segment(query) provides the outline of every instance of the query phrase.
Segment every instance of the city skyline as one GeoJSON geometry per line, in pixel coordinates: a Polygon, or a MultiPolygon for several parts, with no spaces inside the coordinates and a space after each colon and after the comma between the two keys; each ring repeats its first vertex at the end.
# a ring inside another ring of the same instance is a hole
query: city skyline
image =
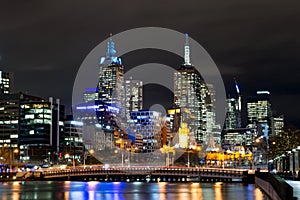
{"type": "MultiPolygon", "coordinates": [[[[258,90],[270,90],[272,108],[281,114],[285,114],[285,120],[299,126],[299,107],[297,103],[300,99],[297,75],[297,66],[300,62],[297,56],[299,30],[295,25],[297,18],[297,5],[293,5],[291,2],[280,5],[276,3],[266,2],[237,3],[233,1],[220,4],[216,6],[209,3],[190,3],[187,11],[183,11],[180,2],[173,1],[170,7],[163,3],[147,7],[142,7],[138,4],[127,8],[129,12],[123,12],[122,19],[128,21],[125,25],[121,25],[119,16],[113,16],[107,21],[100,20],[110,11],[105,9],[96,18],[93,14],[98,13],[96,8],[100,5],[95,2],[95,9],[78,2],[72,10],[63,1],[60,5],[61,10],[55,16],[50,14],[54,4],[38,7],[33,3],[21,3],[16,7],[12,5],[4,5],[2,14],[15,10],[15,18],[3,17],[0,23],[4,25],[0,34],[0,53],[1,59],[0,63],[1,69],[15,72],[15,91],[22,91],[43,97],[54,96],[62,99],[62,104],[70,105],[73,80],[82,61],[89,51],[108,36],[109,32],[116,33],[132,28],[143,26],[160,26],[177,30],[183,33],[187,32],[205,48],[216,63],[223,77],[228,94],[235,95],[233,78],[237,76],[243,97],[253,95],[258,90]],[[24,8],[30,11],[34,11],[22,18],[22,12],[17,12],[24,8]],[[155,7],[161,15],[160,20],[150,11],[155,7]],[[75,18],[71,17],[73,12],[79,13],[75,18]],[[217,16],[213,14],[215,10],[221,11],[217,16]],[[174,16],[179,11],[185,15],[174,16]],[[137,18],[144,15],[149,17],[142,19],[137,18]],[[101,26],[97,25],[99,20],[103,23],[101,26]],[[90,22],[85,25],[79,25],[85,22],[90,22]],[[221,9],[225,4],[227,9],[221,9]],[[89,8],[92,12],[86,12],[89,8]],[[80,12],[81,8],[85,12],[80,12]],[[132,23],[127,20],[132,19],[132,23]]],[[[142,56],[134,57],[145,53],[137,52],[133,55],[126,55],[122,58],[126,63],[125,68],[139,64],[149,59],[142,56]]],[[[154,60],[165,59],[166,64],[178,68],[183,59],[169,55],[161,56],[154,54],[154,60]]],[[[102,6],[111,7],[110,3],[101,3],[102,6]]],[[[150,94],[145,91],[145,97],[153,95],[150,90],[150,94]]],[[[114,6],[117,11],[122,7],[120,2],[120,7],[114,6]]]]}

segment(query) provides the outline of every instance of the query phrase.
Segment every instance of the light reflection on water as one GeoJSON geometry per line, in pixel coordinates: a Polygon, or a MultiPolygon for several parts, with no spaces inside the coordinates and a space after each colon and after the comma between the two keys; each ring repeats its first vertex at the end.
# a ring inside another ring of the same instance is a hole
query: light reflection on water
{"type": "Polygon", "coordinates": [[[53,181],[43,182],[33,181],[35,182],[13,182],[1,183],[0,188],[1,200],[16,199],[49,199],[53,200],[58,199],[73,199],[77,200],[82,199],[88,199],[92,200],[101,199],[107,199],[122,200],[126,199],[139,200],[144,200],[153,199],[157,200],[176,199],[182,199],[186,200],[191,199],[204,200],[208,199],[209,200],[214,199],[219,200],[236,199],[241,200],[245,199],[249,200],[254,199],[266,199],[265,195],[257,188],[251,184],[247,185],[240,183],[166,183],[162,182],[158,183],[140,183],[100,182],[72,182],[68,181],[62,182],[57,182],[53,181]]]}

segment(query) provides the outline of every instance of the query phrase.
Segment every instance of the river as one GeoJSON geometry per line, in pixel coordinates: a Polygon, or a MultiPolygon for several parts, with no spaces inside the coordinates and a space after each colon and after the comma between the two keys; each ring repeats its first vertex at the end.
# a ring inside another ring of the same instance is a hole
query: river
{"type": "Polygon", "coordinates": [[[51,181],[33,181],[17,182],[5,182],[0,185],[1,200],[34,199],[40,200],[44,199],[59,200],[64,200],[72,199],[76,200],[87,199],[96,200],[101,199],[124,200],[122,199],[139,200],[146,200],[150,199],[159,200],[169,199],[176,200],[186,200],[190,199],[197,200],[249,200],[255,199],[257,200],[268,199],[254,184],[232,183],[168,183],[164,182],[156,183],[151,183],[135,182],[131,183],[121,182],[97,182],[51,181]]]}

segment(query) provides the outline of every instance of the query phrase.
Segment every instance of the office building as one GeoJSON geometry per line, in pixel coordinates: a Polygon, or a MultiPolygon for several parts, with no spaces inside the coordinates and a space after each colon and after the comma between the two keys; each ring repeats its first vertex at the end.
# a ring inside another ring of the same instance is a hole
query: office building
{"type": "Polygon", "coordinates": [[[6,94],[0,95],[0,126],[1,130],[0,139],[0,145],[19,149],[20,161],[35,160],[43,160],[43,158],[47,158],[49,152],[59,152],[60,145],[62,138],[63,127],[60,122],[64,115],[64,108],[58,100],[54,103],[52,97],[48,102],[41,98],[20,93],[14,94],[6,94]]]}
{"type": "Polygon", "coordinates": [[[86,103],[91,101],[98,100],[98,88],[86,88],[84,93],[83,94],[83,102],[86,103]]]}
{"type": "Polygon", "coordinates": [[[188,40],[188,36],[186,34],[186,43],[184,47],[184,64],[174,74],[174,101],[175,107],[181,108],[181,122],[187,123],[190,130],[193,135],[198,143],[202,143],[204,139],[207,132],[206,115],[207,109],[206,105],[210,100],[209,95],[209,91],[200,74],[191,64],[190,59],[190,53],[188,40]]]}
{"type": "MultiPolygon", "coordinates": [[[[124,103],[125,99],[124,82],[124,67],[122,64],[121,58],[115,57],[116,51],[112,39],[112,35],[111,35],[108,42],[108,47],[107,52],[105,57],[101,57],[100,61],[99,72],[99,80],[97,89],[98,91],[98,99],[103,102],[113,104],[117,107],[121,108],[125,110],[124,103]]],[[[125,113],[126,112],[122,111],[124,114],[123,118],[125,117],[125,113]]]]}
{"type": "Polygon", "coordinates": [[[8,72],[6,71],[0,70],[0,94],[8,94],[12,92],[13,88],[13,74],[12,72],[8,72]]]}
{"type": "Polygon", "coordinates": [[[240,113],[238,109],[238,103],[237,99],[231,98],[230,98],[226,100],[226,112],[225,125],[225,129],[233,129],[240,128],[241,126],[240,113]]]}
{"type": "Polygon", "coordinates": [[[271,109],[271,105],[269,99],[270,92],[266,91],[257,91],[257,95],[255,96],[249,97],[247,100],[247,111],[248,123],[252,123],[250,124],[257,123],[266,123],[270,121],[272,114],[271,109]]]}
{"type": "Polygon", "coordinates": [[[161,138],[162,122],[162,118],[161,113],[154,111],[144,110],[140,110],[142,111],[134,111],[130,113],[131,121],[130,120],[129,134],[130,136],[135,138],[135,144],[134,144],[138,149],[138,151],[143,152],[149,153],[154,151],[160,149],[161,145],[161,138]],[[142,147],[140,143],[140,142],[142,138],[142,147]]]}
{"type": "Polygon", "coordinates": [[[130,79],[126,80],[125,83],[125,95],[126,111],[125,109],[126,115],[126,122],[129,123],[130,121],[130,112],[135,111],[142,110],[143,108],[143,85],[142,81],[138,80],[133,80],[131,76],[130,79]]]}
{"type": "Polygon", "coordinates": [[[272,119],[272,134],[273,136],[277,136],[281,134],[280,133],[283,131],[284,125],[284,117],[283,115],[279,115],[277,116],[273,116],[272,119]]]}
{"type": "Polygon", "coordinates": [[[84,151],[83,136],[83,123],[79,121],[74,120],[72,115],[68,115],[64,121],[64,143],[63,147],[62,152],[65,158],[69,158],[73,159],[73,155],[75,160],[79,160],[83,158],[84,151]]]}
{"type": "Polygon", "coordinates": [[[113,148],[116,143],[115,143],[118,139],[122,138],[123,139],[127,139],[127,135],[121,126],[120,112],[120,108],[116,107],[112,104],[106,103],[97,99],[96,101],[92,101],[85,103],[77,105],[74,110],[74,120],[83,122],[83,127],[84,133],[83,137],[84,143],[89,145],[92,149],[102,149],[106,147],[113,148]]]}

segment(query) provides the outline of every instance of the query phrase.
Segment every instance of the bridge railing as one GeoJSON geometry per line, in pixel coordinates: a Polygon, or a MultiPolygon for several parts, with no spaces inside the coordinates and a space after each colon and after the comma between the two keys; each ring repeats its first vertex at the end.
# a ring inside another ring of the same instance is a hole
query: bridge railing
{"type": "Polygon", "coordinates": [[[48,171],[42,172],[43,177],[60,176],[80,175],[95,174],[161,174],[188,175],[196,175],[203,176],[207,175],[214,176],[221,176],[242,177],[244,174],[244,170],[211,169],[197,168],[158,168],[160,167],[152,168],[142,168],[135,167],[131,168],[94,168],[80,169],[58,170],[48,171]]]}

